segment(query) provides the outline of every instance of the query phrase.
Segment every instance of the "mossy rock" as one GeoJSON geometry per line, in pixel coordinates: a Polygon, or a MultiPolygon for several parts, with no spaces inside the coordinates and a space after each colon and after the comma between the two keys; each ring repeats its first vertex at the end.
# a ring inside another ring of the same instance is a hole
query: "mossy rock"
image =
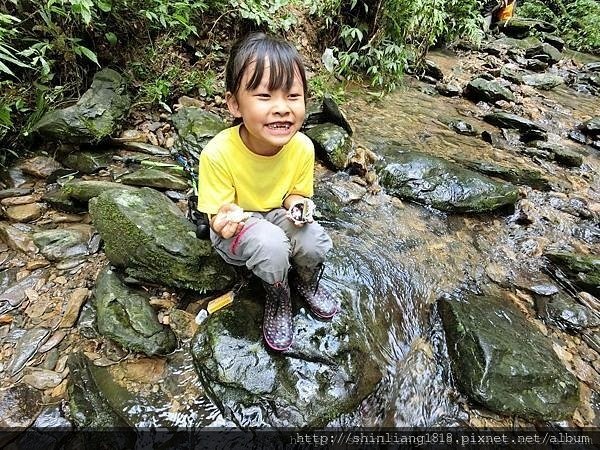
{"type": "Polygon", "coordinates": [[[69,154],[62,160],[62,164],[69,168],[84,174],[91,174],[97,172],[98,170],[106,168],[112,161],[112,154],[108,152],[99,153],[97,152],[86,152],[74,152],[69,154]]]}
{"type": "Polygon", "coordinates": [[[181,107],[171,118],[178,132],[178,139],[175,145],[176,150],[186,155],[191,155],[197,158],[200,153],[208,142],[221,131],[225,129],[229,126],[222,118],[212,113],[203,110],[198,107],[181,107]]]}
{"type": "Polygon", "coordinates": [[[564,270],[574,283],[584,290],[596,296],[600,296],[600,257],[593,255],[586,255],[568,252],[549,251],[544,254],[551,261],[559,266],[564,270]]]}
{"type": "Polygon", "coordinates": [[[48,112],[33,126],[33,131],[37,132],[45,137],[63,142],[76,144],[85,143],[96,143],[108,136],[114,134],[122,120],[126,117],[130,105],[130,101],[123,78],[115,71],[111,69],[101,69],[94,77],[91,87],[83,95],[76,104],[66,108],[48,112]]]}
{"type": "Polygon", "coordinates": [[[388,165],[380,171],[380,183],[392,195],[427,205],[443,211],[452,212],[480,212],[491,211],[509,205],[514,205],[518,198],[518,190],[514,185],[507,183],[501,183],[483,175],[440,158],[417,152],[398,153],[394,158],[394,162],[388,165]]]}
{"type": "Polygon", "coordinates": [[[438,303],[442,317],[453,374],[459,387],[472,401],[498,413],[511,416],[515,415],[531,421],[543,421],[567,419],[571,417],[579,401],[578,383],[574,376],[566,369],[553,350],[551,341],[537,330],[509,301],[494,297],[469,295],[461,299],[441,299],[438,303]]]}
{"type": "Polygon", "coordinates": [[[514,167],[507,167],[490,161],[472,160],[459,160],[457,162],[466,167],[488,176],[496,177],[517,185],[526,185],[538,190],[549,191],[552,187],[550,181],[543,171],[534,169],[512,166],[514,167]]]}
{"type": "Polygon", "coordinates": [[[118,183],[94,180],[76,180],[65,183],[60,190],[62,196],[79,202],[86,203],[91,199],[98,196],[106,191],[112,191],[116,190],[120,191],[125,190],[135,190],[138,188],[118,183]]]}
{"type": "Polygon", "coordinates": [[[187,190],[190,186],[187,179],[180,173],[174,173],[165,168],[142,168],[133,172],[120,177],[119,181],[128,185],[152,187],[160,189],[181,190],[187,190]]]}
{"type": "Polygon", "coordinates": [[[337,125],[330,123],[326,123],[317,125],[306,131],[306,135],[314,142],[317,156],[324,164],[333,170],[342,170],[346,167],[349,155],[352,149],[352,142],[349,134],[345,129],[337,125]]]}
{"type": "Polygon", "coordinates": [[[341,313],[331,322],[318,321],[303,311],[296,311],[294,318],[294,342],[291,349],[281,354],[266,350],[262,337],[263,293],[252,289],[243,290],[230,307],[210,316],[201,326],[192,343],[192,352],[197,372],[206,391],[224,415],[243,427],[267,426],[280,428],[291,427],[321,427],[343,414],[355,410],[364,398],[373,391],[382,376],[365,345],[358,317],[352,315],[349,305],[343,304],[341,313]]]}
{"type": "Polygon", "coordinates": [[[89,209],[94,225],[104,239],[106,255],[113,265],[123,269],[129,276],[141,280],[179,288],[187,288],[203,292],[224,289],[232,285],[235,279],[235,273],[232,267],[227,265],[213,250],[209,241],[203,241],[196,238],[194,225],[186,219],[181,211],[163,194],[151,188],[141,188],[132,190],[109,190],[89,201],[89,209]]]}
{"type": "Polygon", "coordinates": [[[149,296],[141,291],[132,289],[125,285],[111,269],[105,268],[98,276],[94,292],[94,304],[97,314],[97,324],[99,332],[120,344],[125,349],[144,353],[149,356],[169,353],[175,350],[177,344],[177,340],[173,332],[159,323],[155,312],[149,302],[149,296]]]}

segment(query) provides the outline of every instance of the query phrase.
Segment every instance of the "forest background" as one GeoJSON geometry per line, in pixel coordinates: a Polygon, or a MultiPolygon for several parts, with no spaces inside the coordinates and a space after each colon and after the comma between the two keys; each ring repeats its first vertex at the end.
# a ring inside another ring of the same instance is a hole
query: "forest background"
{"type": "MultiPolygon", "coordinates": [[[[296,44],[305,58],[310,75],[309,86],[313,98],[328,94],[343,102],[347,81],[364,83],[373,94],[380,95],[399,87],[403,74],[418,66],[430,48],[448,45],[461,40],[477,46],[483,38],[480,3],[476,0],[163,0],[0,0],[0,166],[36,145],[29,131],[46,111],[74,102],[88,86],[99,67],[114,67],[126,77],[136,107],[168,109],[181,94],[202,99],[212,106],[222,104],[224,65],[230,43],[252,30],[263,30],[286,37],[296,44]]],[[[600,54],[600,0],[527,0],[519,3],[517,14],[556,24],[570,49],[600,54]]]]}

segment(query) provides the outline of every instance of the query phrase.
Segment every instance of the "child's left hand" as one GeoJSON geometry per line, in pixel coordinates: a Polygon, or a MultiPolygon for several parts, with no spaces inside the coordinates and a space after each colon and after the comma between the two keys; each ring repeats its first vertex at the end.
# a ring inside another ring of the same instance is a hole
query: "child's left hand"
{"type": "Polygon", "coordinates": [[[315,208],[315,203],[310,199],[306,198],[301,201],[298,201],[292,204],[288,209],[286,215],[296,226],[301,227],[306,223],[310,223],[314,222],[313,215],[315,208]]]}

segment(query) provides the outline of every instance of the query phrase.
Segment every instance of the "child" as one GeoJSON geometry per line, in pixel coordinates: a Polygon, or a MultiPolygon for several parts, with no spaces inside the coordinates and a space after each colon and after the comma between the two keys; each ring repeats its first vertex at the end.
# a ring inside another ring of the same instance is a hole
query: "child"
{"type": "Polygon", "coordinates": [[[263,322],[263,335],[268,347],[282,352],[291,346],[293,337],[291,304],[288,277],[291,260],[295,268],[291,281],[315,314],[324,320],[333,317],[337,311],[337,303],[319,282],[325,257],[332,246],[331,240],[321,225],[313,221],[311,216],[301,219],[294,213],[312,206],[314,158],[314,147],[309,138],[299,132],[304,120],[307,85],[303,63],[296,49],[288,42],[260,33],[253,33],[232,46],[226,68],[226,98],[228,109],[240,124],[221,132],[208,143],[200,156],[198,209],[208,214],[211,228],[211,240],[216,251],[230,264],[245,265],[262,280],[266,293],[263,322]],[[243,211],[251,211],[251,217],[244,217],[243,211]]]}

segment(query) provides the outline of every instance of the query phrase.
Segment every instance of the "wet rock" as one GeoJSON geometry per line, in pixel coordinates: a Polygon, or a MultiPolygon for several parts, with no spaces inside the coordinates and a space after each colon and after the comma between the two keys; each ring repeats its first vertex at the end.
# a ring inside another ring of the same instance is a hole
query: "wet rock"
{"type": "Polygon", "coordinates": [[[89,238],[89,234],[85,232],[85,229],[77,228],[62,228],[33,233],[33,238],[36,245],[40,250],[40,253],[50,261],[59,261],[70,258],[87,255],[89,251],[87,244],[89,238]]]}
{"type": "Polygon", "coordinates": [[[540,32],[552,33],[557,30],[554,25],[548,22],[534,19],[517,17],[512,17],[511,19],[497,24],[499,30],[508,36],[521,39],[526,37],[537,31],[540,32]]]}
{"type": "Polygon", "coordinates": [[[520,69],[517,65],[511,64],[505,64],[501,69],[500,76],[505,79],[511,82],[519,85],[523,83],[523,76],[528,73],[520,69]]]}
{"type": "Polygon", "coordinates": [[[7,373],[11,376],[14,376],[21,371],[27,362],[33,358],[42,344],[46,341],[50,334],[50,330],[45,328],[33,328],[26,331],[22,337],[19,340],[14,350],[13,356],[6,368],[7,373]]]}
{"type": "Polygon", "coordinates": [[[175,336],[171,330],[162,326],[158,321],[155,313],[149,303],[149,296],[141,291],[134,290],[125,285],[114,272],[106,267],[99,275],[95,286],[93,303],[97,313],[97,324],[99,332],[120,344],[123,348],[144,353],[150,356],[158,354],[166,354],[171,352],[176,348],[177,342],[175,336]]]}
{"type": "Polygon", "coordinates": [[[78,213],[87,211],[87,204],[80,202],[78,202],[69,197],[68,194],[62,191],[62,187],[45,193],[42,199],[47,203],[53,208],[57,210],[62,211],[69,213],[78,213]]]}
{"type": "Polygon", "coordinates": [[[462,95],[462,89],[457,83],[453,82],[446,82],[448,83],[441,82],[436,83],[436,89],[440,94],[444,96],[453,97],[462,95]]]}
{"type": "Polygon", "coordinates": [[[583,71],[600,72],[600,61],[594,61],[596,62],[591,62],[584,65],[582,68],[583,71]]]}
{"type": "Polygon", "coordinates": [[[534,59],[527,59],[524,63],[524,67],[528,70],[536,72],[544,72],[549,66],[548,62],[542,61],[544,60],[534,59]]]}
{"type": "Polygon", "coordinates": [[[425,58],[424,64],[424,68],[423,66],[425,76],[426,76],[438,81],[442,81],[444,78],[444,74],[440,67],[433,61],[425,58]]]}
{"type": "Polygon", "coordinates": [[[8,207],[6,210],[6,216],[10,219],[17,222],[29,222],[37,219],[42,216],[45,210],[43,204],[39,203],[33,203],[29,204],[8,207]]]}
{"type": "Polygon", "coordinates": [[[227,123],[223,121],[220,117],[214,114],[195,107],[182,107],[171,117],[178,133],[178,139],[175,144],[175,149],[185,155],[191,155],[197,160],[200,153],[208,142],[221,131],[228,127],[227,123]]]}
{"type": "Polygon", "coordinates": [[[119,181],[124,184],[136,186],[144,186],[162,189],[183,190],[187,190],[190,186],[187,179],[180,174],[172,173],[168,169],[152,168],[143,168],[131,173],[120,177],[119,181]]]}
{"type": "Polygon", "coordinates": [[[515,186],[497,182],[487,177],[440,158],[416,152],[409,152],[395,156],[395,162],[384,168],[380,174],[380,183],[393,195],[428,205],[443,211],[454,212],[476,212],[491,211],[501,207],[514,204],[518,197],[518,192],[515,186]]]}
{"type": "Polygon", "coordinates": [[[172,309],[169,313],[169,325],[180,340],[186,340],[192,338],[198,329],[198,325],[195,321],[195,315],[179,309],[172,309]]]}
{"type": "Polygon", "coordinates": [[[543,73],[539,74],[524,75],[522,78],[523,83],[529,86],[532,86],[542,90],[550,90],[564,83],[564,79],[560,76],[547,73],[543,73]]]}
{"type": "Polygon", "coordinates": [[[535,141],[529,145],[548,153],[547,159],[553,160],[562,165],[569,167],[580,167],[583,162],[583,156],[576,151],[561,145],[540,141],[535,141]]]}
{"type": "Polygon", "coordinates": [[[329,95],[325,95],[322,101],[319,103],[312,102],[307,106],[306,115],[304,126],[308,128],[320,124],[331,123],[337,125],[345,130],[351,137],[353,133],[351,126],[344,115],[339,108],[335,101],[329,95]]]}
{"type": "Polygon", "coordinates": [[[200,291],[225,289],[233,284],[235,273],[212,249],[210,242],[196,239],[194,226],[186,219],[181,211],[163,194],[149,188],[142,188],[131,191],[115,190],[108,191],[90,201],[90,212],[94,225],[104,240],[106,254],[112,264],[123,269],[130,277],[169,286],[194,289],[200,291]]]}
{"type": "Polygon", "coordinates": [[[570,277],[573,282],[584,290],[596,296],[600,295],[600,258],[593,255],[586,255],[568,252],[554,251],[549,251],[544,254],[550,261],[556,264],[570,277]]]}
{"type": "Polygon", "coordinates": [[[16,188],[6,189],[0,190],[0,199],[4,199],[8,198],[13,197],[23,196],[31,194],[33,192],[33,188],[29,187],[27,188],[16,188]]]}
{"type": "Polygon", "coordinates": [[[8,428],[27,428],[33,423],[40,412],[42,408],[42,400],[40,392],[23,384],[19,384],[0,391],[0,426],[4,431],[8,428]]]}
{"type": "Polygon", "coordinates": [[[492,103],[501,100],[512,102],[516,100],[513,93],[508,89],[500,84],[499,82],[486,80],[482,78],[476,78],[469,82],[465,90],[465,96],[475,102],[484,101],[492,103]]]}
{"type": "Polygon", "coordinates": [[[549,297],[536,296],[536,309],[539,317],[543,318],[547,322],[564,330],[578,331],[587,328],[600,326],[600,315],[580,304],[565,294],[557,294],[549,297]]]}
{"type": "Polygon", "coordinates": [[[82,151],[83,152],[73,152],[66,156],[62,161],[65,166],[84,174],[92,174],[102,169],[107,168],[112,161],[112,154],[107,152],[102,153],[82,151]]]}
{"type": "Polygon", "coordinates": [[[9,248],[20,251],[29,255],[32,256],[38,253],[38,248],[36,247],[30,234],[21,231],[5,222],[0,222],[0,239],[7,244],[9,248]]]}
{"type": "Polygon", "coordinates": [[[282,354],[274,354],[267,351],[262,340],[261,326],[263,310],[262,301],[252,301],[253,296],[261,297],[260,293],[247,291],[242,292],[234,308],[224,309],[210,316],[201,326],[192,343],[192,352],[196,369],[206,391],[226,416],[241,426],[304,427],[323,426],[333,419],[356,408],[365,396],[370,393],[381,378],[381,374],[371,358],[359,329],[360,321],[351,315],[352,307],[343,307],[341,313],[331,322],[320,322],[301,311],[294,316],[294,343],[290,350],[282,354]]]}
{"type": "Polygon", "coordinates": [[[580,131],[576,130],[572,130],[568,133],[568,137],[574,141],[584,145],[587,143],[587,139],[585,135],[580,131]]]}
{"type": "Polygon", "coordinates": [[[585,122],[578,127],[582,132],[588,136],[595,137],[600,135],[600,115],[585,122]]]}
{"type": "Polygon", "coordinates": [[[525,51],[525,56],[530,59],[537,59],[550,65],[552,65],[556,63],[562,59],[562,55],[560,51],[551,45],[547,43],[542,43],[541,45],[530,48],[525,51]]]}
{"type": "Polygon", "coordinates": [[[103,69],[96,73],[90,89],[84,93],[75,105],[63,109],[55,110],[45,114],[38,123],[34,125],[33,130],[48,138],[70,143],[94,143],[114,133],[118,125],[125,116],[130,106],[130,100],[126,93],[126,88],[124,80],[118,73],[111,69],[103,69]]]}
{"type": "Polygon", "coordinates": [[[571,417],[579,401],[577,380],[563,365],[552,349],[551,341],[537,331],[509,301],[494,297],[470,295],[463,299],[441,299],[438,303],[442,317],[454,377],[460,388],[471,400],[501,414],[518,416],[530,420],[557,420],[571,417]]]}
{"type": "Polygon", "coordinates": [[[306,135],[311,138],[315,145],[315,150],[318,157],[324,164],[333,170],[343,170],[346,166],[349,155],[352,149],[352,142],[348,133],[343,128],[331,123],[326,123],[317,125],[306,131],[306,135]]]}
{"type": "Polygon", "coordinates": [[[463,121],[451,121],[449,124],[450,128],[451,128],[459,134],[464,135],[471,136],[475,136],[479,134],[479,131],[471,124],[467,122],[463,121]]]}
{"type": "Polygon", "coordinates": [[[0,296],[0,314],[4,313],[19,306],[26,298],[26,291],[35,287],[41,280],[45,280],[47,277],[47,273],[44,269],[40,269],[33,272],[28,276],[22,279],[5,290],[0,296]]]}
{"type": "Polygon", "coordinates": [[[52,174],[55,171],[62,168],[60,164],[53,159],[48,157],[42,156],[38,156],[25,161],[19,166],[24,173],[31,175],[38,178],[46,178],[52,174]]]}
{"type": "Polygon", "coordinates": [[[126,429],[129,424],[111,408],[97,385],[94,368],[82,353],[73,353],[69,356],[68,365],[70,374],[68,388],[69,396],[70,416],[77,428],[88,429],[121,429],[120,433],[105,433],[107,448],[135,448],[135,440],[126,429]],[[121,445],[114,446],[118,441],[121,445]],[[108,442],[112,439],[117,442],[108,442]],[[127,445],[123,446],[123,440],[127,445]]]}
{"type": "Polygon", "coordinates": [[[551,34],[544,34],[543,33],[542,38],[544,42],[549,44],[558,50],[562,52],[565,46],[565,42],[561,37],[551,34]]]}
{"type": "Polygon", "coordinates": [[[66,373],[60,373],[45,369],[29,367],[22,379],[22,382],[36,389],[43,390],[58,386],[66,376],[66,373]]]}
{"type": "Polygon", "coordinates": [[[80,313],[81,309],[83,305],[86,301],[89,295],[89,290],[86,288],[77,288],[71,293],[64,313],[58,328],[71,328],[75,324],[80,313]]]}
{"type": "Polygon", "coordinates": [[[514,114],[501,111],[498,111],[484,115],[484,121],[496,126],[503,128],[509,128],[516,129],[522,132],[526,132],[532,130],[538,131],[545,134],[546,130],[541,126],[530,120],[514,114]]]}
{"type": "Polygon", "coordinates": [[[322,180],[322,188],[336,198],[338,202],[344,205],[359,201],[361,199],[367,194],[367,189],[351,180],[351,178],[346,172],[338,172],[334,176],[327,180],[322,180]]]}
{"type": "Polygon", "coordinates": [[[70,181],[63,186],[61,190],[68,198],[81,202],[89,202],[90,199],[98,196],[107,191],[121,191],[126,190],[133,191],[138,188],[118,183],[92,180],[86,181],[77,181],[70,181]]]}

